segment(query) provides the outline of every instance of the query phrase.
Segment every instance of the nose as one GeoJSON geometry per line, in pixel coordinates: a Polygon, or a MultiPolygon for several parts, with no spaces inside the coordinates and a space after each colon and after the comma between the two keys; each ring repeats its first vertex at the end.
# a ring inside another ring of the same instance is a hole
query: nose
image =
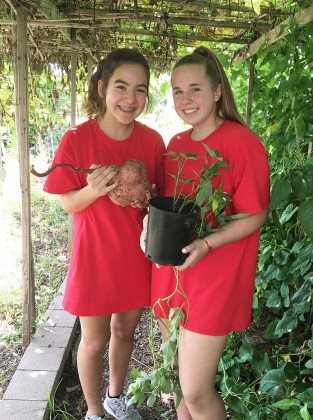
{"type": "Polygon", "coordinates": [[[133,103],[137,100],[136,99],[135,91],[130,90],[126,90],[124,96],[125,100],[129,103],[133,103]]]}
{"type": "Polygon", "coordinates": [[[192,101],[192,96],[191,92],[183,92],[181,98],[181,99],[183,103],[187,103],[192,101]]]}

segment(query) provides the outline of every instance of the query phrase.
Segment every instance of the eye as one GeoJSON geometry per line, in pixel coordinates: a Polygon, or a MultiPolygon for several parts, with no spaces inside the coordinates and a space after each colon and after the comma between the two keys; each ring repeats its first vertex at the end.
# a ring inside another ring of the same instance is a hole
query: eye
{"type": "Polygon", "coordinates": [[[143,88],[138,88],[137,91],[138,93],[147,94],[147,90],[143,88]]]}
{"type": "Polygon", "coordinates": [[[182,91],[180,90],[175,90],[174,92],[173,90],[173,95],[177,96],[178,95],[182,93],[182,91]]]}
{"type": "Polygon", "coordinates": [[[117,86],[116,87],[116,88],[122,90],[126,90],[126,87],[123,85],[119,85],[117,86]]]}
{"type": "Polygon", "coordinates": [[[198,87],[194,87],[192,90],[192,92],[197,92],[202,90],[198,87]]]}

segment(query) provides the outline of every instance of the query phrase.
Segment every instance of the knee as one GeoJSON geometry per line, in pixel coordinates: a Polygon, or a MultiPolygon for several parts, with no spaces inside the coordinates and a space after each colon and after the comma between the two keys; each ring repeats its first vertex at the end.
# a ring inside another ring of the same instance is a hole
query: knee
{"type": "Polygon", "coordinates": [[[106,344],[106,341],[100,338],[95,339],[91,340],[87,340],[83,338],[82,337],[79,347],[79,351],[89,355],[91,357],[93,357],[102,356],[104,352],[106,344]]]}
{"type": "Polygon", "coordinates": [[[134,332],[135,332],[133,328],[129,328],[121,323],[115,323],[111,328],[111,334],[117,339],[121,341],[128,342],[132,342],[134,338],[134,332]]]}
{"type": "Polygon", "coordinates": [[[187,406],[198,406],[201,402],[201,395],[194,390],[193,390],[189,388],[185,389],[182,389],[183,397],[187,406]]]}
{"type": "Polygon", "coordinates": [[[186,386],[188,387],[182,388],[183,397],[185,401],[187,406],[192,407],[196,407],[200,410],[208,405],[213,406],[217,398],[219,398],[218,394],[214,387],[210,389],[210,387],[205,387],[205,389],[194,388],[186,386]]]}

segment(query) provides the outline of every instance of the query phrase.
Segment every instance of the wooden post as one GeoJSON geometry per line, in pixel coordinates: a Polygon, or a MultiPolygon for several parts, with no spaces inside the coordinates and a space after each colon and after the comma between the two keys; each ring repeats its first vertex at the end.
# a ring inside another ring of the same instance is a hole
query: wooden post
{"type": "MultiPolygon", "coordinates": [[[[76,29],[71,29],[71,43],[72,47],[71,58],[71,126],[74,126],[76,123],[76,83],[77,61],[76,38],[76,29]]],[[[68,250],[71,254],[72,246],[72,240],[74,228],[73,214],[69,215],[68,239],[68,250]]]]}
{"type": "Polygon", "coordinates": [[[88,80],[88,84],[90,80],[93,72],[93,63],[92,58],[89,54],[88,56],[87,59],[87,64],[88,80]]]}
{"type": "Polygon", "coordinates": [[[76,29],[71,29],[71,43],[72,47],[71,58],[71,126],[74,126],[76,123],[76,82],[77,62],[77,57],[76,40],[77,36],[76,35],[76,29]]]}
{"type": "Polygon", "coordinates": [[[250,126],[251,121],[252,105],[252,99],[254,80],[254,64],[251,63],[249,71],[249,76],[248,93],[247,97],[246,116],[246,123],[249,128],[250,126]]]}
{"type": "Polygon", "coordinates": [[[29,154],[29,134],[28,111],[28,75],[27,52],[27,11],[22,7],[17,7],[17,34],[16,38],[17,44],[16,71],[17,89],[15,97],[16,98],[17,132],[19,151],[20,183],[22,199],[21,213],[22,229],[22,270],[23,292],[23,347],[27,346],[30,341],[34,324],[35,316],[35,291],[32,254],[31,233],[31,217],[30,194],[29,154]]]}

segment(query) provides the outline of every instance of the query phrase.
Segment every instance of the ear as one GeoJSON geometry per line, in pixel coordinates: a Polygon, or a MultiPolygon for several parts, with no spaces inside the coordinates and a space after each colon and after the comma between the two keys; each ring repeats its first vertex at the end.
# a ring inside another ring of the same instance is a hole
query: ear
{"type": "Polygon", "coordinates": [[[98,83],[98,93],[100,97],[105,98],[105,88],[104,88],[102,80],[99,80],[98,83]]]}
{"type": "Polygon", "coordinates": [[[217,102],[218,102],[222,94],[222,92],[221,83],[219,83],[214,93],[214,101],[217,102]]]}

